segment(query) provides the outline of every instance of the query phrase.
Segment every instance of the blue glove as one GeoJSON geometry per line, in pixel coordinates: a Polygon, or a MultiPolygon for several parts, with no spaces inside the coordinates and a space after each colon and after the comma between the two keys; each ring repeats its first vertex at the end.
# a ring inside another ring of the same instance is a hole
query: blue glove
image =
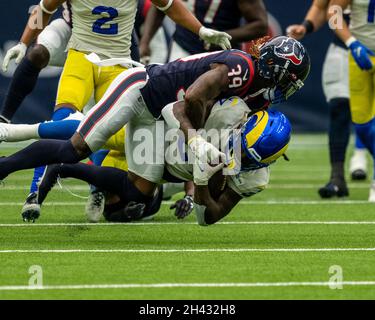
{"type": "Polygon", "coordinates": [[[375,54],[369,49],[360,42],[356,40],[350,44],[349,47],[356,62],[360,69],[363,70],[369,71],[373,68],[373,64],[370,58],[370,56],[375,56],[375,54]]]}

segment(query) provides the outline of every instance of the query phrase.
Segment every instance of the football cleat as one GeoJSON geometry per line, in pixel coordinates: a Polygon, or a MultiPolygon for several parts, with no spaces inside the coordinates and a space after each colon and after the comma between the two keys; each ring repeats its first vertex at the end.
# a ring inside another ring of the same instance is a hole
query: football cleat
{"type": "Polygon", "coordinates": [[[8,139],[9,135],[9,133],[8,124],[0,122],[0,143],[6,141],[8,139]]]}
{"type": "Polygon", "coordinates": [[[99,191],[95,191],[90,193],[86,206],[85,210],[88,221],[92,223],[96,223],[99,222],[102,215],[104,211],[105,205],[105,195],[103,192],[99,191]]]}
{"type": "Polygon", "coordinates": [[[352,180],[356,181],[360,181],[368,179],[367,178],[367,163],[366,150],[356,150],[353,155],[350,161],[350,172],[352,180]]]}
{"type": "Polygon", "coordinates": [[[371,186],[370,191],[369,198],[369,202],[374,203],[375,203],[375,180],[374,180],[371,186]]]}
{"type": "Polygon", "coordinates": [[[29,194],[29,195],[26,200],[21,212],[22,218],[24,222],[30,222],[35,223],[35,222],[40,216],[41,207],[38,203],[38,194],[36,192],[29,194]]]}
{"type": "Polygon", "coordinates": [[[330,182],[326,185],[318,190],[318,192],[321,198],[326,199],[336,197],[340,198],[349,196],[349,191],[345,182],[344,180],[341,184],[336,184],[332,182],[330,182]]]}

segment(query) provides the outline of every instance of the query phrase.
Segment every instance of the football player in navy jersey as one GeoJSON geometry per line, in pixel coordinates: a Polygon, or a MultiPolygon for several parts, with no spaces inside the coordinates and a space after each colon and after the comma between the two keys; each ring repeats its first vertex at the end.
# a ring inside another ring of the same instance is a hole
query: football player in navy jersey
{"type": "MultiPolygon", "coordinates": [[[[268,31],[268,25],[267,12],[264,4],[262,0],[215,0],[211,1],[201,0],[185,0],[188,9],[195,14],[199,21],[206,27],[213,27],[218,30],[225,31],[232,36],[232,47],[238,49],[241,47],[241,43],[250,41],[267,35],[268,31]]],[[[176,26],[176,30],[173,36],[173,42],[171,46],[169,61],[199,53],[218,50],[218,48],[213,46],[208,47],[197,37],[186,29],[176,26]]],[[[160,11],[155,8],[151,8],[146,19],[143,36],[140,42],[140,51],[141,57],[150,56],[151,52],[149,44],[159,26],[160,27],[165,15],[160,11]]]]}
{"type": "Polygon", "coordinates": [[[165,141],[164,132],[156,129],[156,119],[164,119],[171,126],[179,129],[184,132],[188,147],[197,160],[213,163],[219,159],[221,166],[226,161],[225,154],[201,137],[197,130],[203,127],[205,120],[209,114],[214,101],[237,95],[245,101],[253,112],[264,107],[264,102],[277,103],[284,101],[303,87],[304,82],[310,71],[310,58],[303,46],[296,40],[286,37],[277,37],[261,46],[257,55],[253,56],[238,50],[230,50],[194,56],[163,65],[152,65],[146,68],[135,68],[125,71],[117,77],[99,102],[83,119],[77,131],[69,141],[52,140],[44,140],[36,142],[11,156],[0,159],[0,180],[4,179],[10,174],[16,171],[56,163],[75,163],[85,158],[90,154],[100,149],[111,136],[127,124],[126,156],[129,166],[129,183],[132,190],[147,199],[153,195],[164,173],[164,153],[158,154],[159,150],[155,150],[156,155],[152,162],[143,166],[141,171],[132,147],[134,136],[138,129],[147,130],[151,132],[155,141],[165,141]],[[260,96],[263,104],[253,105],[254,101],[259,101],[260,96]],[[174,104],[179,99],[180,103],[174,104]]]}

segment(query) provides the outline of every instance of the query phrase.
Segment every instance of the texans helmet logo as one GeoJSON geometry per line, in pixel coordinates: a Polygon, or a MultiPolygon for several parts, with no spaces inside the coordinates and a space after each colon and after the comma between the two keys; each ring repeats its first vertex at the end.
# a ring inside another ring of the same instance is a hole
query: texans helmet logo
{"type": "Polygon", "coordinates": [[[301,44],[293,39],[289,38],[283,40],[281,44],[279,46],[275,47],[275,54],[279,57],[284,58],[290,60],[293,64],[298,65],[302,63],[304,56],[304,49],[301,44]]]}

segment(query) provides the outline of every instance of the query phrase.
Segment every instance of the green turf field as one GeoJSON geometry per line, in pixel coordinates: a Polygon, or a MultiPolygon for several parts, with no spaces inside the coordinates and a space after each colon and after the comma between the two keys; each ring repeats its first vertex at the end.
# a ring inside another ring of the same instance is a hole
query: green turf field
{"type": "MultiPolygon", "coordinates": [[[[84,200],[74,197],[65,191],[57,189],[50,194],[40,220],[34,225],[21,223],[20,210],[26,195],[31,172],[18,173],[8,178],[0,191],[0,299],[103,299],[350,299],[375,299],[375,205],[366,203],[370,181],[350,184],[351,197],[343,200],[321,201],[316,191],[329,177],[326,140],[325,136],[295,136],[289,154],[291,162],[280,161],[273,167],[270,187],[261,194],[244,202],[220,224],[204,228],[195,224],[193,215],[183,222],[176,221],[165,203],[160,213],[153,221],[130,225],[86,224],[84,213],[84,200]],[[31,275],[28,270],[33,266],[41,266],[43,274],[43,288],[28,287],[31,275]],[[330,289],[333,280],[340,280],[340,269],[343,273],[343,289],[330,289]],[[335,271],[330,275],[329,269],[333,266],[335,271]]],[[[87,186],[74,181],[68,181],[63,184],[82,196],[87,196],[87,186]]],[[[15,151],[15,146],[0,145],[0,155],[15,151]]]]}

